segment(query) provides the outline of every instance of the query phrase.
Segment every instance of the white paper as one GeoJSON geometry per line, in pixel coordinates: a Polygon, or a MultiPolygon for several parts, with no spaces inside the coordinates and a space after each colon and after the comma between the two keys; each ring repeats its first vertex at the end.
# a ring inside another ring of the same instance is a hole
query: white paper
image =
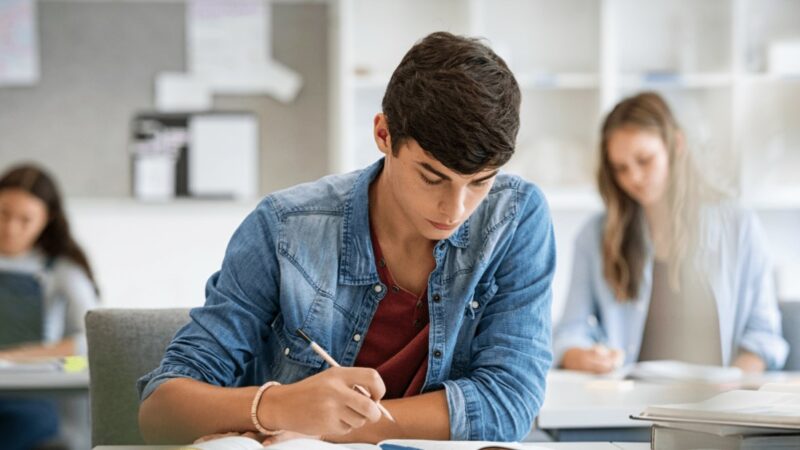
{"type": "Polygon", "coordinates": [[[208,84],[200,79],[187,74],[170,72],[165,72],[157,75],[155,86],[156,96],[155,94],[157,111],[166,112],[184,112],[205,111],[211,109],[212,105],[212,96],[208,84]]]}
{"type": "Polygon", "coordinates": [[[33,0],[0,0],[0,85],[29,85],[38,82],[40,76],[38,46],[38,41],[36,31],[36,8],[33,0]]]}
{"type": "Polygon", "coordinates": [[[175,194],[175,167],[176,159],[172,156],[168,154],[157,154],[134,158],[134,196],[140,200],[153,201],[165,201],[174,198],[175,194]]]}
{"type": "Polygon", "coordinates": [[[25,362],[4,359],[0,359],[0,374],[17,373],[29,373],[56,372],[62,370],[62,363],[60,358],[43,358],[39,360],[23,361],[25,362]]]}
{"type": "Polygon", "coordinates": [[[215,93],[224,94],[267,94],[284,103],[289,103],[296,97],[302,85],[302,79],[298,74],[282,64],[273,61],[265,62],[245,68],[209,69],[199,75],[207,85],[211,86],[215,93]]]}
{"type": "Polygon", "coordinates": [[[268,94],[283,102],[290,102],[295,98],[302,84],[300,75],[271,58],[271,11],[267,2],[260,0],[230,0],[223,2],[212,0],[191,0],[187,5],[187,50],[189,69],[194,76],[205,82],[214,93],[242,94],[268,94]]]}
{"type": "Polygon", "coordinates": [[[704,401],[693,403],[658,405],[650,406],[646,408],[644,415],[656,421],[660,418],[685,419],[713,421],[722,424],[728,423],[741,425],[790,426],[797,429],[800,425],[800,394],[770,391],[758,391],[734,390],[723,393],[704,401]]]}
{"type": "Polygon", "coordinates": [[[257,192],[258,178],[258,125],[255,117],[250,115],[221,114],[193,116],[190,122],[189,161],[189,190],[192,196],[230,196],[241,199],[254,198],[257,192]]]}

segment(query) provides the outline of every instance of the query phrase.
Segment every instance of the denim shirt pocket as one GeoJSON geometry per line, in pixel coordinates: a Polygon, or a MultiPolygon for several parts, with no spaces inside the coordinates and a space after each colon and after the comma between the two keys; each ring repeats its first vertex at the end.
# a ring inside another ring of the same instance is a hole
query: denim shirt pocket
{"type": "Polygon", "coordinates": [[[319,372],[325,364],[324,360],[312,350],[309,344],[292,330],[286,328],[283,317],[279,315],[271,326],[274,339],[270,339],[277,348],[270,352],[274,356],[271,369],[272,379],[285,383],[295,382],[319,372]]]}
{"type": "Polygon", "coordinates": [[[489,281],[478,283],[473,294],[469,299],[464,306],[464,315],[458,335],[457,342],[450,374],[450,379],[456,379],[464,377],[468,375],[470,370],[469,363],[471,360],[471,343],[473,342],[476,331],[486,305],[498,291],[498,286],[494,279],[490,279],[489,281]]]}

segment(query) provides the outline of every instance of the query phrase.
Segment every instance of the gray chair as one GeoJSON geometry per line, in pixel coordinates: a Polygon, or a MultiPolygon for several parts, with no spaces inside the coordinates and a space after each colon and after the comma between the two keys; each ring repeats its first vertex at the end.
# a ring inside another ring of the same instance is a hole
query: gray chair
{"type": "Polygon", "coordinates": [[[789,342],[790,349],[789,354],[783,370],[800,371],[800,300],[790,301],[786,300],[779,303],[782,319],[782,326],[784,338],[789,342]]]}
{"type": "Polygon", "coordinates": [[[189,321],[188,309],[98,309],[88,312],[85,319],[87,336],[90,373],[90,394],[92,425],[92,446],[107,445],[131,445],[144,443],[138,429],[138,395],[135,385],[137,379],[157,367],[162,359],[165,349],[178,329],[189,321]]]}

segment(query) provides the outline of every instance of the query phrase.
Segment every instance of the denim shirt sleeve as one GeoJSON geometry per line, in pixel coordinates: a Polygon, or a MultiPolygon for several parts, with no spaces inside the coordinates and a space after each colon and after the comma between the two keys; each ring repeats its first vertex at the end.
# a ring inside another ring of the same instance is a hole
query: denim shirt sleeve
{"type": "Polygon", "coordinates": [[[754,212],[749,212],[744,219],[739,245],[745,248],[739,272],[741,277],[739,295],[739,307],[750,304],[749,315],[738,347],[758,355],[765,363],[768,370],[777,370],[782,368],[788,355],[788,344],[782,336],[781,319],[772,277],[772,266],[766,250],[766,238],[754,212]]]}
{"type": "Polygon", "coordinates": [[[554,332],[554,361],[556,365],[561,365],[564,354],[568,349],[576,347],[584,348],[594,344],[596,333],[590,322],[590,318],[596,314],[596,301],[593,290],[593,282],[592,263],[597,256],[599,249],[599,243],[596,238],[598,219],[592,219],[582,230],[577,237],[573,256],[571,277],[563,314],[554,332]]]}
{"type": "Polygon", "coordinates": [[[451,440],[488,440],[507,441],[520,440],[530,432],[532,422],[544,400],[546,374],[552,362],[550,346],[551,328],[550,316],[551,302],[551,282],[555,267],[555,243],[550,215],[545,201],[537,189],[526,201],[519,204],[518,226],[504,253],[495,273],[496,293],[486,306],[472,343],[468,377],[444,381],[450,416],[451,440]]]}
{"type": "Polygon", "coordinates": [[[232,386],[258,352],[257,343],[263,342],[267,334],[267,330],[278,310],[279,271],[274,240],[276,218],[270,207],[269,199],[265,201],[247,217],[235,232],[228,245],[221,270],[210,277],[206,287],[206,301],[204,306],[190,311],[191,321],[178,332],[167,348],[160,367],[138,380],[137,385],[141,402],[145,399],[162,383],[176,377],[190,378],[218,386],[232,386]]]}

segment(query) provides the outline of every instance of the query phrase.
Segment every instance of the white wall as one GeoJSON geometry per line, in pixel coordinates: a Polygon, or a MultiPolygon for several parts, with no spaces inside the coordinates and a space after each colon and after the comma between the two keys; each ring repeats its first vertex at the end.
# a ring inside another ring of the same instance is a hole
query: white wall
{"type": "Polygon", "coordinates": [[[159,204],[142,203],[131,200],[100,200],[70,199],[66,205],[76,237],[88,254],[101,290],[103,306],[135,308],[186,307],[203,305],[205,283],[210,275],[220,267],[227,243],[237,226],[254,207],[256,203],[241,203],[198,201],[182,201],[159,204]]]}
{"type": "MultiPolygon", "coordinates": [[[[132,308],[189,307],[203,305],[205,283],[210,275],[219,269],[228,241],[238,225],[255,206],[257,202],[243,203],[200,201],[183,201],[159,204],[150,204],[127,200],[70,199],[66,205],[77,238],[87,251],[100,286],[104,306],[132,308]]],[[[800,215],[794,211],[764,210],[759,215],[766,230],[775,265],[780,298],[800,299],[800,215]]],[[[593,207],[558,209],[552,211],[557,247],[557,266],[554,282],[553,316],[555,321],[561,316],[571,271],[575,236],[586,221],[599,210],[599,204],[593,207]]]]}

